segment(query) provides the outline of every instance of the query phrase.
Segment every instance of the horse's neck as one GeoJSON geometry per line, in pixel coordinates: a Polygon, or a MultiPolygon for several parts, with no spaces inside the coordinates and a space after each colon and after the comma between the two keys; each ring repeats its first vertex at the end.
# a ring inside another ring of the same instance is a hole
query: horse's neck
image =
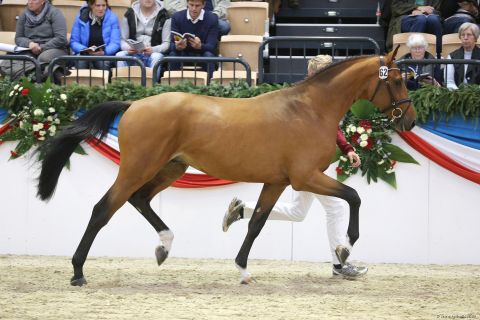
{"type": "Polygon", "coordinates": [[[355,101],[362,98],[368,99],[367,94],[367,90],[372,78],[372,68],[362,68],[362,64],[352,61],[346,66],[339,65],[331,69],[325,71],[325,73],[316,75],[314,79],[306,82],[303,86],[304,93],[313,103],[312,107],[316,108],[317,113],[325,114],[329,113],[333,117],[340,121],[355,101]]]}

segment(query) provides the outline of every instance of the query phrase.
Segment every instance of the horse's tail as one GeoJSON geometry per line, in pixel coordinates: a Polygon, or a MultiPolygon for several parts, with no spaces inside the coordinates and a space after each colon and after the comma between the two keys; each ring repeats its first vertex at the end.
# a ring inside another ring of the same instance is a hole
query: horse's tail
{"type": "Polygon", "coordinates": [[[106,135],[112,122],[118,114],[128,109],[130,103],[114,101],[102,103],[87,112],[79,118],[64,128],[58,136],[48,140],[37,150],[42,157],[41,164],[41,171],[38,180],[38,187],[37,196],[43,200],[47,200],[51,198],[55,190],[61,171],[74,151],[82,140],[95,137],[101,139],[106,135]]]}

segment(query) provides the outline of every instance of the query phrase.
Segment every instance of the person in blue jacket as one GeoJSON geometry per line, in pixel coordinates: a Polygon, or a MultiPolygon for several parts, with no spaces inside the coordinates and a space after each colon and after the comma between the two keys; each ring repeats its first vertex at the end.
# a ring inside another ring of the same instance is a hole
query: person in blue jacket
{"type": "MultiPolygon", "coordinates": [[[[190,33],[195,37],[179,39],[172,34],[170,46],[170,56],[181,56],[212,57],[216,56],[216,50],[218,43],[218,37],[219,31],[217,15],[209,11],[204,10],[205,0],[187,0],[187,9],[177,12],[172,16],[171,23],[171,30],[180,34],[190,33]]],[[[208,63],[206,68],[210,77],[212,75],[215,63],[208,63]]],[[[171,70],[180,70],[180,64],[178,63],[171,63],[171,70]]]]}
{"type": "MultiPolygon", "coordinates": [[[[108,0],[87,0],[88,5],[81,8],[79,14],[77,15],[72,28],[70,46],[74,54],[79,55],[104,56],[114,56],[119,51],[121,35],[117,16],[112,11],[108,5],[108,0]]],[[[83,69],[91,67],[97,69],[101,69],[108,70],[111,66],[113,62],[103,61],[88,62],[80,60],[76,68],[83,69]]]]}

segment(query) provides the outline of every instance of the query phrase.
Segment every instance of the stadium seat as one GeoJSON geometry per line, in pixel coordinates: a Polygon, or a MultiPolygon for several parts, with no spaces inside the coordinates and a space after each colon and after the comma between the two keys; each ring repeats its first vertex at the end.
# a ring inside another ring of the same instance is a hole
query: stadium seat
{"type": "Polygon", "coordinates": [[[26,8],[26,0],[3,0],[0,6],[0,23],[2,26],[3,31],[16,31],[16,22],[18,18],[21,14],[26,8]]]}
{"type": "MultiPolygon", "coordinates": [[[[0,31],[0,42],[4,43],[9,44],[15,45],[15,32],[13,31],[0,31]]],[[[3,51],[0,51],[0,55],[5,54],[7,53],[3,51]]]]}
{"type": "Polygon", "coordinates": [[[61,10],[64,16],[65,16],[67,27],[67,32],[71,32],[75,18],[79,13],[80,9],[85,3],[84,1],[72,0],[55,0],[53,4],[54,4],[54,6],[61,10]]]}
{"type": "MultiPolygon", "coordinates": [[[[240,80],[246,80],[246,71],[234,71],[236,72],[229,70],[218,70],[213,73],[211,80],[212,81],[218,82],[222,84],[222,85],[226,85],[232,82],[240,80]]],[[[251,85],[252,87],[256,86],[257,74],[256,72],[251,72],[251,85]]]]}
{"type": "MultiPolygon", "coordinates": [[[[461,41],[458,35],[458,33],[451,33],[453,34],[449,34],[443,35],[442,40],[442,56],[443,58],[447,58],[449,54],[460,47],[461,47],[461,41]]],[[[480,46],[480,39],[477,40],[477,45],[480,46]]]]}
{"type": "MultiPolygon", "coordinates": [[[[118,80],[125,80],[140,85],[141,83],[141,67],[137,66],[132,66],[128,67],[122,67],[112,68],[112,74],[111,81],[118,80]]],[[[151,87],[152,83],[152,68],[146,68],[146,85],[151,87]]]]}
{"type": "MultiPolygon", "coordinates": [[[[228,35],[226,36],[222,36],[220,44],[220,55],[223,57],[238,57],[243,59],[250,65],[251,71],[258,72],[258,62],[259,48],[263,40],[263,36],[245,35],[228,35]]],[[[233,63],[222,63],[222,70],[233,70],[233,63]]],[[[245,70],[242,65],[236,64],[235,70],[245,70]]]]}
{"type": "Polygon", "coordinates": [[[207,85],[208,73],[204,71],[198,71],[184,70],[182,71],[166,71],[161,79],[161,85],[172,85],[176,84],[181,81],[191,81],[195,85],[207,85]]]}
{"type": "Polygon", "coordinates": [[[268,36],[269,21],[268,16],[268,3],[264,2],[250,2],[245,1],[241,2],[231,2],[230,6],[227,9],[228,17],[231,28],[230,35],[249,35],[268,36]]]}
{"type": "Polygon", "coordinates": [[[130,6],[132,1],[128,0],[109,0],[109,5],[112,11],[117,15],[119,23],[120,24],[123,19],[125,13],[130,6]]]}
{"type": "MultiPolygon", "coordinates": [[[[393,48],[395,48],[399,43],[400,47],[397,53],[397,59],[410,52],[406,44],[410,35],[414,33],[410,32],[406,32],[408,33],[400,33],[393,35],[393,48]]],[[[435,57],[436,55],[436,36],[432,34],[424,33],[418,33],[422,35],[423,35],[426,40],[428,44],[428,47],[426,51],[430,53],[435,57]]]]}
{"type": "Polygon", "coordinates": [[[65,78],[65,84],[68,85],[75,83],[90,86],[96,86],[94,85],[102,86],[107,85],[109,76],[109,71],[100,70],[94,69],[74,69],[70,70],[70,74],[64,78],[62,78],[62,84],[65,78]]]}

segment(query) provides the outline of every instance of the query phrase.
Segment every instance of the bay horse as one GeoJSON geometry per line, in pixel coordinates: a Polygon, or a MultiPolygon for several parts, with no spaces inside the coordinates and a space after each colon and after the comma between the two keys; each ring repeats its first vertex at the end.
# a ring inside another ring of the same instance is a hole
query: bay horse
{"type": "Polygon", "coordinates": [[[88,225],[72,259],[74,273],[70,284],[80,286],[87,283],[82,270],[89,250],[97,234],[109,221],[117,210],[128,201],[153,227],[159,235],[160,243],[155,252],[159,266],[168,257],[174,235],[151,207],[150,202],[155,195],[169,186],[191,166],[215,177],[236,181],[263,183],[263,187],[249,225],[247,234],[235,260],[243,284],[253,281],[247,270],[248,255],[255,239],[263,227],[274,204],[287,186],[292,185],[293,189],[342,198],[348,202],[350,210],[347,238],[352,246],[359,237],[359,214],[360,198],[355,190],[324,174],[334,154],[337,128],[340,121],[356,99],[370,99],[401,130],[410,130],[414,125],[416,115],[400,72],[394,62],[395,51],[385,56],[361,56],[334,63],[293,86],[251,98],[239,99],[202,96],[187,93],[171,92],[145,98],[131,103],[121,102],[108,102],[100,104],[64,128],[58,136],[45,142],[37,195],[44,201],[52,197],[62,169],[81,140],[105,136],[113,119],[123,112],[118,129],[118,135],[121,157],[118,175],[112,186],[94,207],[88,225]]]}

